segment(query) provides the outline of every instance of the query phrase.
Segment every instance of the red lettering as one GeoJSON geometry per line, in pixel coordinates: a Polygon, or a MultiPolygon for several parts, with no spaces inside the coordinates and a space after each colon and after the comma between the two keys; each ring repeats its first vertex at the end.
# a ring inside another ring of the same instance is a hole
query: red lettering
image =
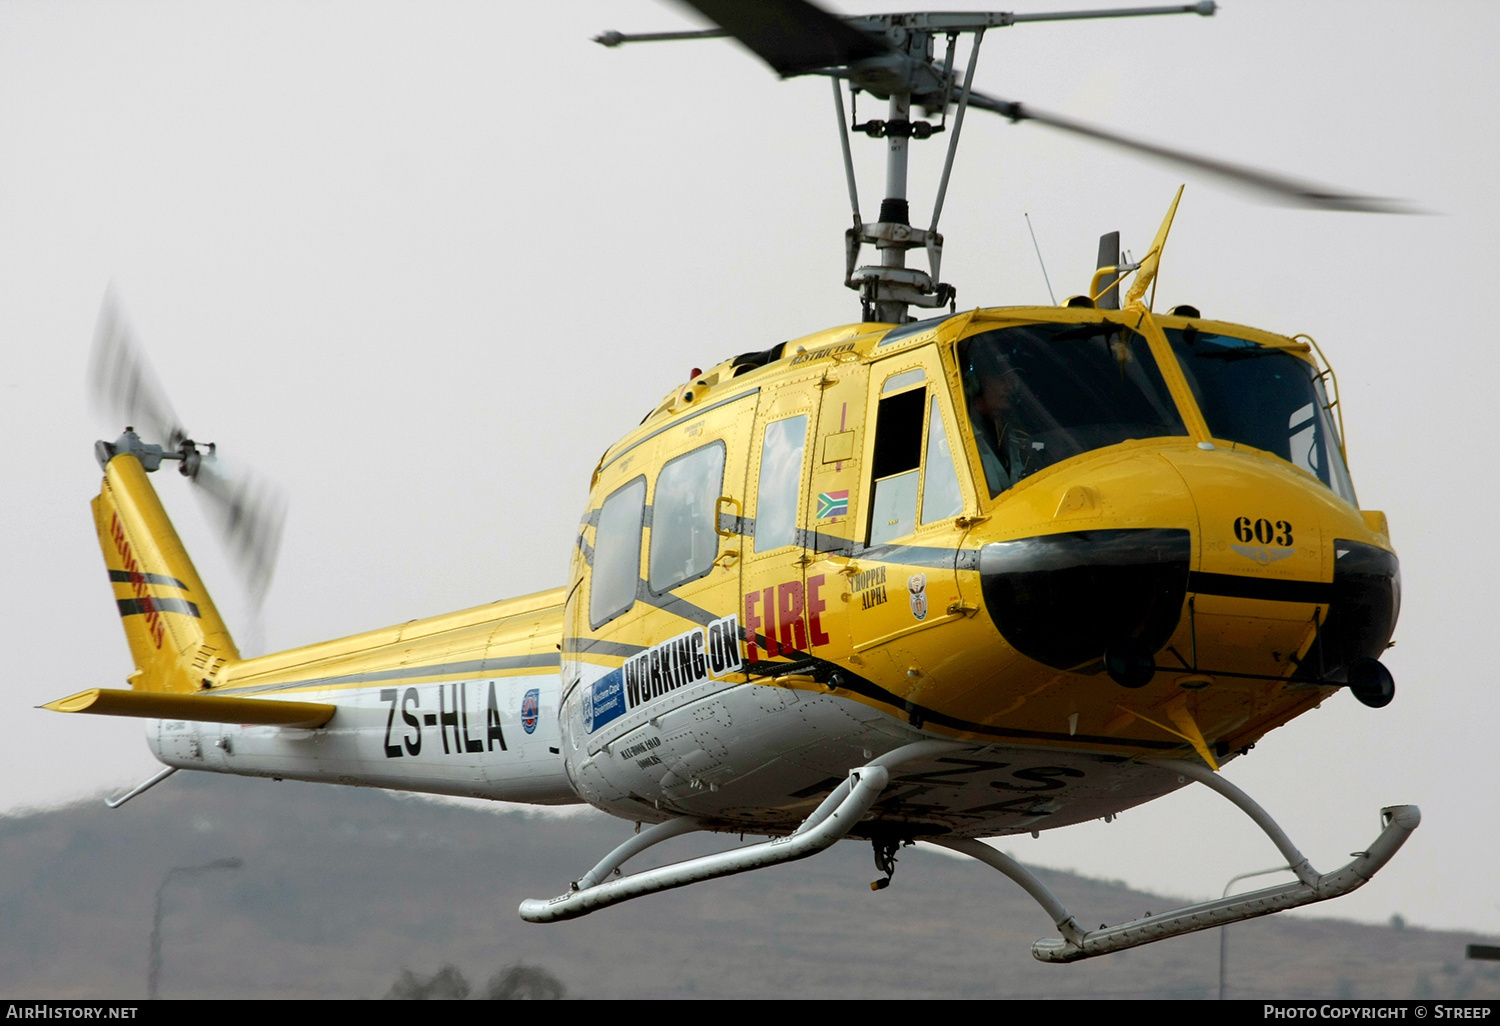
{"type": "Polygon", "coordinates": [[[802,618],[804,607],[803,585],[799,580],[780,584],[777,589],[777,620],[779,627],[778,635],[781,649],[786,654],[807,649],[807,633],[805,624],[802,618]]]}
{"type": "Polygon", "coordinates": [[[753,663],[758,661],[757,633],[756,628],[761,626],[761,618],[755,614],[754,607],[761,597],[757,591],[745,594],[745,609],[743,631],[746,644],[746,661],[753,663]]]}
{"type": "Polygon", "coordinates": [[[819,598],[819,591],[825,582],[826,576],[820,574],[807,578],[807,595],[806,604],[812,644],[816,646],[827,646],[830,641],[829,635],[822,629],[820,613],[826,609],[826,601],[819,598]]]}
{"type": "Polygon", "coordinates": [[[781,654],[781,649],[777,642],[776,633],[777,611],[775,601],[776,588],[772,586],[763,590],[762,607],[765,614],[764,620],[767,656],[776,656],[781,654]]]}
{"type": "Polygon", "coordinates": [[[134,593],[142,603],[145,614],[146,628],[157,649],[161,649],[164,639],[164,624],[147,593],[145,578],[134,556],[116,512],[111,513],[110,533],[120,558],[122,567],[129,575],[129,583],[134,593]]]}

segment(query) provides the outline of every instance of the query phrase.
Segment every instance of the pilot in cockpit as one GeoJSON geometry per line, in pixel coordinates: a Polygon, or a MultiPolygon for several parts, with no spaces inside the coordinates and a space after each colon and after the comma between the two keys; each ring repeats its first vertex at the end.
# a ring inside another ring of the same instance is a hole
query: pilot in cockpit
{"type": "Polygon", "coordinates": [[[993,496],[1011,487],[1024,475],[1029,446],[1025,433],[1016,426],[1014,415],[1018,392],[1023,386],[1020,373],[1004,356],[992,350],[974,346],[969,355],[969,364],[963,378],[968,408],[986,481],[993,496]]]}

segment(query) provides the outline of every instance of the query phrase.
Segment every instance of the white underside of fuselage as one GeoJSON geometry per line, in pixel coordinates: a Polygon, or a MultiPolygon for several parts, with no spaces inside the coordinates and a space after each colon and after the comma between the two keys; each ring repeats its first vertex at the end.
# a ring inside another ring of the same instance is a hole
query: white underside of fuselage
{"type": "MultiPolygon", "coordinates": [[[[570,779],[584,800],[615,815],[649,823],[685,815],[744,832],[785,833],[795,828],[853,769],[910,742],[936,737],[863,703],[833,695],[769,685],[708,679],[630,707],[601,726],[583,701],[600,670],[580,667],[580,683],[568,688],[562,708],[563,751],[570,779]]],[[[854,834],[990,836],[1042,830],[1111,815],[1177,789],[1186,782],[1173,772],[1116,756],[1076,750],[1009,744],[971,744],[897,770],[871,816],[854,834]]]]}
{"type": "MultiPolygon", "coordinates": [[[[296,692],[297,701],[335,703],[339,710],[326,727],[307,729],[165,720],[150,724],[148,742],[161,762],[184,769],[348,784],[545,805],[586,803],[625,819],[654,823],[685,815],[748,834],[790,832],[852,769],[909,742],[933,736],[869,706],[836,696],[767,685],[712,680],[670,694],[587,732],[573,687],[560,711],[561,681],[557,674],[296,692]]],[[[1005,744],[973,744],[900,769],[857,834],[990,836],[1043,830],[1112,815],[1177,789],[1186,782],[1169,770],[1090,751],[1005,744]]]]}
{"type": "Polygon", "coordinates": [[[338,710],[326,726],[314,729],[167,720],[154,721],[148,729],[148,744],[163,763],[185,769],[346,784],[545,805],[576,804],[580,801],[563,771],[557,715],[559,680],[556,674],[485,678],[474,680],[299,691],[291,695],[273,691],[247,696],[335,704],[338,710]]]}

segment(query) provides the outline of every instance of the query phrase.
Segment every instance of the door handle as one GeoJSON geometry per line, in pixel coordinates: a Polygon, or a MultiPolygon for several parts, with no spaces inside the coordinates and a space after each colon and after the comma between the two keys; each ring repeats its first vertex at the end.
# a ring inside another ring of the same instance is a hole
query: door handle
{"type": "Polygon", "coordinates": [[[721,537],[731,538],[741,532],[737,529],[742,527],[743,515],[743,508],[739,501],[729,496],[721,496],[716,499],[715,506],[715,533],[721,537]],[[734,508],[734,525],[735,529],[727,530],[722,527],[723,514],[722,510],[725,504],[732,504],[734,508]]]}

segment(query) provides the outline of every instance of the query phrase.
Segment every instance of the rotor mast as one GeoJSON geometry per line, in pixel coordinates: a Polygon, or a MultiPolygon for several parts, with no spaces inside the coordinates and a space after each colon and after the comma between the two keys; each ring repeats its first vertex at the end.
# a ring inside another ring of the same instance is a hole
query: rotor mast
{"type": "MultiPolygon", "coordinates": [[[[942,236],[936,231],[965,113],[970,103],[1014,120],[1037,120],[1097,137],[1099,133],[973,91],[972,85],[979,47],[985,30],[1022,23],[1189,13],[1210,16],[1216,11],[1214,0],[1164,6],[1024,14],[1005,12],[928,12],[841,17],[803,0],[767,0],[751,5],[735,0],[685,0],[719,28],[695,31],[636,34],[605,31],[595,41],[610,47],[631,42],[734,37],[786,77],[818,73],[832,77],[854,225],[846,233],[846,287],[860,292],[864,321],[906,324],[910,307],[933,309],[955,305],[956,289],[940,280],[942,236]],[[912,226],[908,193],[910,142],[946,132],[949,143],[929,228],[912,226]],[[886,140],[886,182],[877,222],[862,221],[849,141],[851,131],[886,140]],[[846,118],[840,81],[848,82],[852,110],[860,92],[887,101],[887,119],[852,123],[846,118]],[[956,43],[963,33],[973,36],[966,73],[960,79],[955,62],[956,43]],[[907,267],[906,254],[913,249],[927,250],[929,270],[907,267]],[[874,245],[880,256],[878,264],[859,264],[864,245],[874,245]],[[939,125],[910,118],[913,105],[941,118],[939,125]],[[947,36],[946,57],[938,61],[932,46],[937,36],[947,36]],[[948,127],[948,110],[956,104],[953,125],[948,127]]],[[[1109,140],[1130,146],[1126,139],[1109,140]]]]}

